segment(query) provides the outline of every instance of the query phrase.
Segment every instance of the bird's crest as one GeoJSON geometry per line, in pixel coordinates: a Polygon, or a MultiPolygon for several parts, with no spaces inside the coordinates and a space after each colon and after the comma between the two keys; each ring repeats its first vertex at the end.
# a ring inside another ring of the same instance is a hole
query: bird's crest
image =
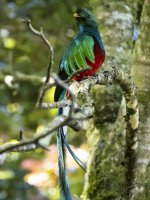
{"type": "Polygon", "coordinates": [[[77,8],[76,13],[75,12],[74,16],[78,22],[79,20],[81,24],[82,21],[82,24],[94,26],[97,26],[98,22],[96,18],[93,14],[92,12],[85,8],[77,8]]]}
{"type": "Polygon", "coordinates": [[[93,13],[87,9],[85,8],[77,8],[76,12],[80,17],[80,15],[86,18],[92,17],[91,18],[96,22],[97,22],[97,20],[93,13]]]}

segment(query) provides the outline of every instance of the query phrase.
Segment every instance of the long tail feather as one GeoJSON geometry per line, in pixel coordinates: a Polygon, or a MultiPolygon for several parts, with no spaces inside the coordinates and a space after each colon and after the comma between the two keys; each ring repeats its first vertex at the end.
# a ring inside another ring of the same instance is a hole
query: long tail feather
{"type": "Polygon", "coordinates": [[[66,166],[66,159],[65,159],[66,157],[65,148],[62,136],[63,134],[63,129],[62,127],[60,128],[59,129],[57,133],[57,139],[58,155],[58,159],[59,173],[59,177],[60,191],[61,195],[60,199],[63,200],[72,200],[72,199],[69,187],[67,175],[66,166]]]}
{"type": "MultiPolygon", "coordinates": [[[[66,151],[65,147],[67,147],[68,150],[74,159],[81,168],[85,171],[86,171],[86,165],[78,158],[70,147],[68,143],[67,142],[66,137],[65,135],[67,131],[67,127],[62,127],[58,129],[57,135],[57,139],[58,157],[59,175],[60,194],[61,197],[59,198],[62,200],[72,200],[71,193],[69,187],[67,174],[66,165],[66,151]]],[[[58,111],[58,115],[65,114],[66,114],[70,111],[69,110],[68,108],[64,109],[65,108],[60,108],[58,111]]]]}
{"type": "Polygon", "coordinates": [[[66,138],[63,132],[62,133],[62,138],[65,145],[72,156],[73,158],[80,167],[85,171],[86,171],[86,164],[79,159],[75,154],[69,145],[66,140],[66,138]]]}

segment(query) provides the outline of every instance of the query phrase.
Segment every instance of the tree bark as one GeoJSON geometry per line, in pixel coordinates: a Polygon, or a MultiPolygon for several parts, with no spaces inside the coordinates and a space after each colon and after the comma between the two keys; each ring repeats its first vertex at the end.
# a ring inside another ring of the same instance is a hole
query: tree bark
{"type": "Polygon", "coordinates": [[[145,0],[140,23],[140,34],[138,39],[135,45],[134,53],[134,57],[132,67],[132,72],[135,78],[135,80],[137,87],[138,98],[140,110],[140,125],[138,133],[139,137],[139,151],[137,176],[138,178],[137,183],[138,181],[138,194],[137,199],[141,200],[142,199],[146,199],[146,200],[150,199],[149,185],[150,185],[149,177],[150,173],[149,165],[150,161],[150,2],[149,0],[145,0]]]}
{"type": "MultiPolygon", "coordinates": [[[[111,86],[107,87],[101,86],[95,86],[91,92],[95,101],[95,116],[89,123],[87,134],[90,156],[88,163],[87,172],[85,178],[84,190],[81,199],[84,200],[100,200],[113,199],[117,200],[124,199],[123,193],[126,189],[125,178],[125,168],[126,164],[124,159],[125,145],[126,140],[125,135],[125,120],[123,116],[125,112],[124,99],[122,99],[122,91],[116,86],[111,86]]],[[[100,30],[103,40],[106,52],[106,60],[103,69],[111,68],[114,65],[126,71],[130,71],[130,67],[132,59],[132,39],[134,12],[138,11],[138,7],[134,5],[137,1],[132,2],[124,0],[118,1],[113,0],[109,1],[98,0],[96,1],[91,1],[95,13],[100,21],[100,30]]],[[[128,198],[133,199],[135,195],[133,195],[128,198]]],[[[133,178],[135,182],[135,177],[133,177],[133,178]]]]}

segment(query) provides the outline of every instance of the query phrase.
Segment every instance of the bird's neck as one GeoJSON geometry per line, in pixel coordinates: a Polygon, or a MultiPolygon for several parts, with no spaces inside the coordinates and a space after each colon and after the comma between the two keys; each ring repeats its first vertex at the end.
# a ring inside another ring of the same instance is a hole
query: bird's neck
{"type": "Polygon", "coordinates": [[[80,25],[79,28],[79,32],[81,33],[85,33],[90,35],[96,38],[98,41],[102,49],[104,50],[104,47],[102,42],[101,37],[98,30],[98,27],[86,25],[80,25]]]}
{"type": "Polygon", "coordinates": [[[93,32],[97,32],[98,30],[98,28],[93,26],[85,25],[80,25],[79,27],[79,31],[82,32],[89,32],[89,33],[93,32]]]}

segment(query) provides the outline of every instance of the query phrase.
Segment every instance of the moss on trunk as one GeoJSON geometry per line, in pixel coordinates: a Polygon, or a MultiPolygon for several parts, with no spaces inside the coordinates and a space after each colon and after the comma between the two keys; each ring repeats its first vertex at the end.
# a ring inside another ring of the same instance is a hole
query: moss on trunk
{"type": "Polygon", "coordinates": [[[150,161],[150,147],[149,149],[150,143],[150,89],[150,72],[149,74],[150,68],[150,1],[146,0],[143,9],[140,24],[140,34],[138,39],[135,45],[134,54],[134,58],[132,66],[132,72],[135,78],[135,80],[137,87],[140,110],[140,118],[139,139],[139,148],[138,169],[138,195],[137,199],[141,200],[142,199],[146,199],[146,200],[150,199],[150,195],[149,188],[150,182],[149,180],[150,170],[148,166],[150,161]]]}
{"type": "MultiPolygon", "coordinates": [[[[85,179],[85,184],[83,193],[81,197],[82,200],[117,200],[121,199],[121,195],[125,186],[124,167],[125,163],[124,159],[125,145],[125,119],[123,118],[124,112],[124,100],[122,100],[122,91],[116,86],[105,87],[103,86],[95,86],[91,91],[95,101],[95,115],[94,119],[91,119],[87,133],[90,154],[90,158],[85,179]]],[[[112,0],[108,1],[100,0],[101,1],[95,0],[96,1],[91,1],[93,9],[100,21],[100,30],[106,50],[106,61],[102,68],[105,70],[108,69],[114,65],[129,72],[131,66],[133,41],[132,42],[133,20],[136,16],[134,15],[140,10],[138,6],[138,1],[131,2],[126,0],[118,1],[112,0]]],[[[140,5],[142,5],[143,1],[140,1],[140,5]]]]}

